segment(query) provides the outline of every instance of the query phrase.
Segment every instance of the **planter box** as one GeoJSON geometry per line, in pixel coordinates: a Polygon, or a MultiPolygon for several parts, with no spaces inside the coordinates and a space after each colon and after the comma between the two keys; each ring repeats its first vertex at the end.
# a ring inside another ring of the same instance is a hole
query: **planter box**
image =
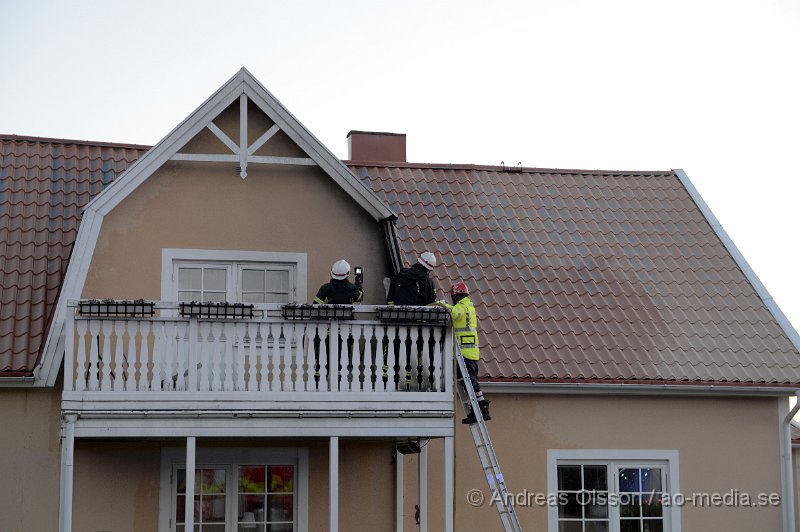
{"type": "Polygon", "coordinates": [[[282,307],[282,315],[284,319],[291,320],[328,320],[332,319],[345,320],[354,320],[354,307],[350,305],[326,304],[316,305],[304,304],[300,305],[294,304],[287,304],[282,307]]]}
{"type": "Polygon", "coordinates": [[[193,302],[189,303],[180,303],[180,316],[185,317],[216,319],[224,318],[231,319],[248,319],[253,318],[254,312],[254,305],[250,304],[222,303],[204,303],[193,302]]]}
{"type": "Polygon", "coordinates": [[[144,301],[128,301],[124,300],[116,301],[93,301],[80,301],[78,309],[80,315],[86,317],[151,317],[155,315],[155,303],[144,301]]]}
{"type": "Polygon", "coordinates": [[[425,307],[415,306],[401,306],[389,306],[377,308],[376,317],[380,322],[401,323],[416,323],[437,324],[446,325],[450,319],[450,314],[446,309],[436,306],[425,307]]]}

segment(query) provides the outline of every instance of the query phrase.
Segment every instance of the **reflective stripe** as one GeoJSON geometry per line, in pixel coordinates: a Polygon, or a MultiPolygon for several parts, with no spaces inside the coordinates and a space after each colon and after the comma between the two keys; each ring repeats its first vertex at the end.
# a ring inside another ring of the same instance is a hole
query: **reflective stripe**
{"type": "Polygon", "coordinates": [[[326,304],[327,302],[328,301],[324,301],[317,297],[315,297],[314,300],[315,303],[322,304],[326,304]]]}
{"type": "Polygon", "coordinates": [[[454,331],[457,332],[473,332],[477,333],[477,328],[464,327],[462,328],[454,328],[454,331]]]}

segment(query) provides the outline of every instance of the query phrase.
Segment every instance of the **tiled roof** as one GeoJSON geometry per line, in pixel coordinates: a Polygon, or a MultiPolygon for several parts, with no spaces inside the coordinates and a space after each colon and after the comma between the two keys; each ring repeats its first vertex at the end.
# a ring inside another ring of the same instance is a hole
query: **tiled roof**
{"type": "Polygon", "coordinates": [[[115,144],[2,135],[0,139],[0,376],[29,376],[36,364],[46,335],[47,325],[57,297],[77,231],[82,207],[97,193],[147,150],[147,146],[115,144]]]}
{"type": "MultiPolygon", "coordinates": [[[[591,172],[490,167],[393,164],[370,166],[349,163],[399,215],[398,228],[402,249],[409,257],[429,247],[437,252],[443,265],[434,270],[440,287],[446,287],[462,273],[473,289],[481,320],[484,378],[619,382],[643,381],[800,384],[800,357],[673,172],[591,172]]],[[[0,138],[0,376],[29,376],[37,361],[75,237],[82,206],[147,150],[146,146],[10,136],[0,138]]]]}
{"type": "Polygon", "coordinates": [[[438,253],[441,265],[434,270],[438,285],[446,290],[460,277],[472,288],[480,320],[483,378],[552,381],[780,384],[800,383],[800,356],[720,240],[674,172],[606,172],[442,165],[348,163],[356,174],[369,183],[399,216],[397,228],[402,250],[409,259],[427,248],[438,253]]]}

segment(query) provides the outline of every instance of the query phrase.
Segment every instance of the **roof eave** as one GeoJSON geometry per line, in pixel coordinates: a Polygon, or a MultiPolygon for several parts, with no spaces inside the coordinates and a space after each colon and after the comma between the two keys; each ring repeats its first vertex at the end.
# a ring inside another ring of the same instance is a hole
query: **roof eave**
{"type": "Polygon", "coordinates": [[[545,394],[576,395],[625,395],[716,396],[744,396],[773,397],[794,395],[800,391],[800,384],[775,385],[740,383],[629,383],[625,383],[557,382],[525,381],[481,381],[481,388],[489,393],[545,394]]]}

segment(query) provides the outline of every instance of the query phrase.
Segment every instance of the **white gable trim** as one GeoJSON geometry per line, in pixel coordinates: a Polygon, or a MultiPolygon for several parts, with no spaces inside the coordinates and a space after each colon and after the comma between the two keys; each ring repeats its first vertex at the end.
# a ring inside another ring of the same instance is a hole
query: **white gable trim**
{"type": "Polygon", "coordinates": [[[681,169],[673,169],[675,173],[689,194],[727,250],[753,287],[772,315],[776,320],[795,348],[800,352],[800,336],[781,310],[776,302],[753,270],[694,186],[685,172],[681,169]]]}
{"type": "MultiPolygon", "coordinates": [[[[295,143],[363,208],[377,221],[395,217],[395,213],[326,148],[268,91],[244,68],[242,68],[162,140],[141,157],[84,207],[82,220],[46,340],[42,356],[34,372],[37,386],[54,386],[64,353],[64,325],[67,309],[66,302],[71,299],[79,299],[83,289],[104,216],[119,204],[176,154],[190,140],[206,127],[226,108],[245,94],[295,143]]],[[[267,141],[269,137],[265,134],[257,142],[267,141]]]]}

